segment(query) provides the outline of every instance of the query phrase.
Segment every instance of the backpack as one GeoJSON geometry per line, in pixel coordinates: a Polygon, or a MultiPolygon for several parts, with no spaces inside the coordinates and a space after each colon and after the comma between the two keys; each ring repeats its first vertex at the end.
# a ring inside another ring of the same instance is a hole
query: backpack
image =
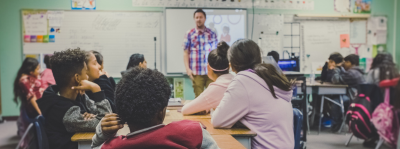
{"type": "Polygon", "coordinates": [[[384,102],[379,105],[378,106],[375,110],[372,115],[372,119],[371,120],[378,132],[381,138],[382,138],[388,143],[393,146],[396,146],[397,142],[398,135],[399,129],[399,124],[398,120],[397,113],[392,105],[390,105],[390,95],[389,88],[385,88],[385,97],[384,102]]]}
{"type": "Polygon", "coordinates": [[[357,138],[361,138],[366,139],[370,138],[374,135],[375,131],[375,130],[372,126],[370,119],[371,119],[371,115],[370,113],[371,107],[370,98],[364,94],[359,94],[353,101],[350,106],[346,114],[346,122],[348,125],[350,130],[357,138]]]}

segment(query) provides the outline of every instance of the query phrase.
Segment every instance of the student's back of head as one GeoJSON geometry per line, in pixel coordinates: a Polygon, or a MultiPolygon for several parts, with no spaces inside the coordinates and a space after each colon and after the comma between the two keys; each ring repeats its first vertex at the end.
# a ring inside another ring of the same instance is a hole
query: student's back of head
{"type": "Polygon", "coordinates": [[[52,57],[49,55],[45,55],[44,58],[44,62],[46,66],[46,68],[51,69],[50,58],[52,57]]]}
{"type": "Polygon", "coordinates": [[[226,42],[222,41],[218,43],[217,48],[209,53],[208,59],[208,63],[211,68],[211,72],[216,73],[214,74],[220,75],[229,73],[229,61],[227,57],[227,53],[229,48],[229,46],[226,42]]]}
{"type": "Polygon", "coordinates": [[[279,61],[279,53],[275,51],[272,51],[268,53],[267,56],[272,56],[276,62],[277,64],[279,61]]]}
{"type": "Polygon", "coordinates": [[[254,70],[258,76],[262,78],[266,83],[271,91],[272,95],[276,98],[273,86],[275,86],[282,90],[287,91],[291,91],[291,84],[286,77],[282,73],[278,72],[276,68],[272,64],[268,64],[262,63],[261,56],[261,52],[259,47],[254,41],[247,39],[241,39],[232,44],[229,53],[229,60],[231,64],[232,69],[234,72],[238,72],[250,69],[254,70]]]}
{"type": "Polygon", "coordinates": [[[75,80],[79,80],[82,78],[86,78],[87,80],[87,76],[86,71],[82,71],[84,67],[86,67],[85,61],[86,59],[86,52],[78,48],[76,49],[70,49],[58,52],[54,52],[54,54],[51,59],[50,63],[51,63],[53,75],[57,85],[60,88],[66,87],[74,85],[77,85],[75,80]]]}
{"type": "Polygon", "coordinates": [[[127,67],[127,70],[134,67],[139,66],[143,68],[147,68],[147,62],[146,62],[143,54],[135,53],[137,54],[132,54],[130,57],[127,67]]]}
{"type": "Polygon", "coordinates": [[[376,57],[374,58],[372,63],[371,66],[371,70],[375,69],[379,69],[379,80],[381,81],[387,79],[392,79],[398,77],[399,77],[399,72],[397,68],[396,69],[396,65],[393,61],[393,58],[391,54],[386,52],[382,52],[384,53],[378,53],[376,57]]]}
{"type": "Polygon", "coordinates": [[[134,68],[127,70],[124,75],[120,81],[117,85],[115,95],[117,112],[123,122],[127,122],[131,126],[138,126],[143,127],[150,126],[155,123],[162,123],[165,116],[165,112],[171,92],[170,87],[166,79],[163,74],[157,71],[149,69],[138,67],[134,67],[134,68]]]}

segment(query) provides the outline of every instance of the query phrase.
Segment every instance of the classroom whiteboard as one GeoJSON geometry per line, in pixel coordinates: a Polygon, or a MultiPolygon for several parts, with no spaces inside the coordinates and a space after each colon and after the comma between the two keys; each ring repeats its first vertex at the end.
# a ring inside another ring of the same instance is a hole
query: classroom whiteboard
{"type": "MultiPolygon", "coordinates": [[[[193,19],[193,14],[197,9],[166,9],[165,13],[166,29],[166,63],[167,63],[166,67],[167,73],[186,73],[183,58],[183,54],[184,50],[182,45],[184,40],[185,33],[191,29],[195,28],[195,22],[193,19]]],[[[229,33],[230,41],[225,41],[230,45],[235,41],[247,37],[247,11],[243,9],[203,9],[207,15],[206,19],[205,26],[216,32],[218,41],[221,41],[221,37],[224,32],[224,28],[229,28],[228,35],[229,33]]]]}
{"type": "Polygon", "coordinates": [[[125,12],[103,11],[64,11],[63,17],[60,24],[60,32],[50,32],[51,26],[48,27],[48,33],[55,36],[55,41],[46,43],[36,43],[23,42],[23,54],[51,54],[55,51],[61,51],[66,49],[79,47],[84,50],[95,50],[101,52],[104,57],[104,68],[112,77],[121,77],[120,71],[126,70],[130,55],[136,53],[144,54],[148,68],[154,69],[154,62],[157,61],[157,69],[160,70],[161,46],[161,26],[162,12],[125,12]],[[157,41],[153,41],[156,36],[157,41]]]}

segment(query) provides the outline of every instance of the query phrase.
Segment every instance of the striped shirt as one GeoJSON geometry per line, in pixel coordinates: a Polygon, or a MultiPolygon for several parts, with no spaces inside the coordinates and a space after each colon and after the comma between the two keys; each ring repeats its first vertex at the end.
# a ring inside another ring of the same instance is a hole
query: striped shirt
{"type": "Polygon", "coordinates": [[[185,51],[189,49],[189,67],[192,71],[194,76],[195,75],[207,75],[207,64],[208,54],[214,49],[216,49],[218,41],[217,36],[211,29],[207,28],[203,30],[198,30],[195,28],[193,28],[186,33],[184,39],[183,47],[185,51]]]}

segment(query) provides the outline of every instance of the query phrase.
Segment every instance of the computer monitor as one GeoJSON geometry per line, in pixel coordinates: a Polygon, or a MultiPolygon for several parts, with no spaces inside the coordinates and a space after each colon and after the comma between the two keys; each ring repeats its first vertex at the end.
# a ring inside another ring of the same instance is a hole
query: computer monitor
{"type": "Polygon", "coordinates": [[[279,60],[278,64],[279,66],[282,70],[283,71],[293,71],[298,72],[300,71],[299,67],[300,69],[299,64],[299,60],[296,58],[292,59],[283,59],[279,60]]]}

